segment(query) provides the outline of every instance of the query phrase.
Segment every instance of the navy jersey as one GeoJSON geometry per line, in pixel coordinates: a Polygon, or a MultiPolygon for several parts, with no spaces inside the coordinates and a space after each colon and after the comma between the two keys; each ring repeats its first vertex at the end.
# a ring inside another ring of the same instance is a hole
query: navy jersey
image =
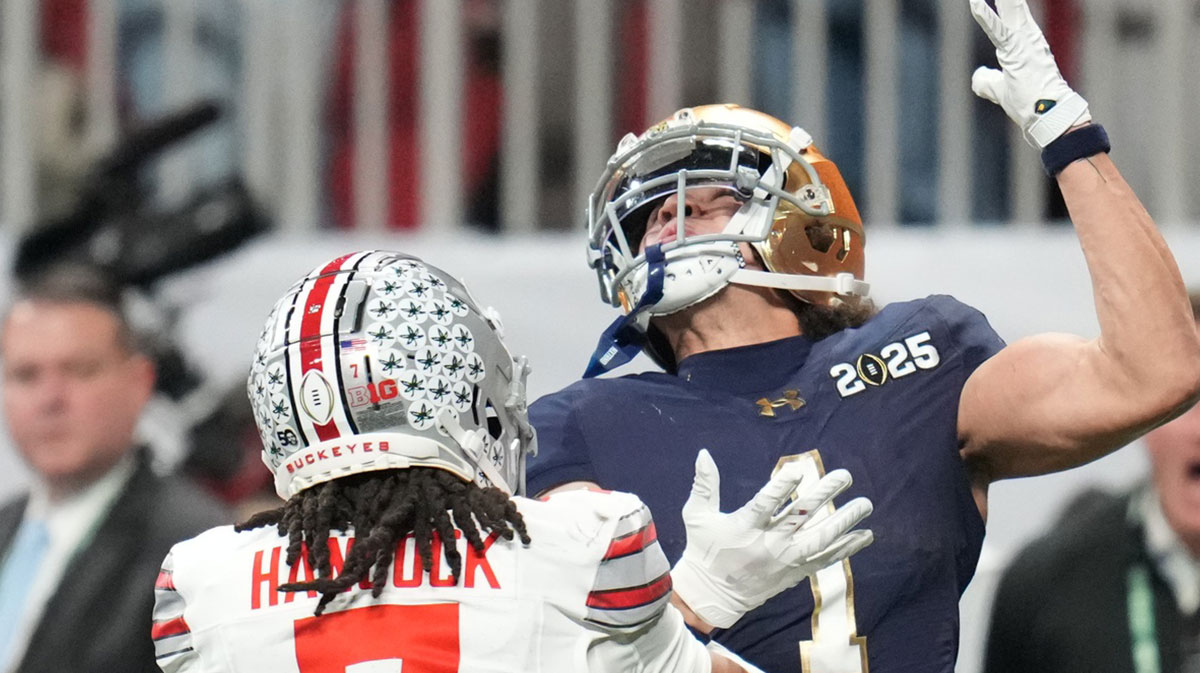
{"type": "Polygon", "coordinates": [[[697,450],[707,447],[719,467],[722,510],[731,511],[752,497],[784,456],[814,462],[818,470],[848,469],[855,483],[837,502],[864,495],[873,500],[874,512],[864,524],[874,531],[875,542],[858,555],[777,596],[727,630],[715,632],[717,640],[769,673],[876,671],[953,671],[958,645],[958,600],[974,572],[985,530],[959,452],[956,420],[960,393],[969,374],[1004,345],[981,313],[945,295],[890,305],[860,328],[848,329],[816,342],[801,337],[693,355],[680,364],[678,375],[647,373],[617,378],[584,380],[534,403],[530,417],[538,433],[539,454],[527,469],[530,494],[567,482],[585,480],[639,495],[655,514],[660,542],[672,564],[681,555],[686,539],[680,511],[689,493],[697,450]]]}

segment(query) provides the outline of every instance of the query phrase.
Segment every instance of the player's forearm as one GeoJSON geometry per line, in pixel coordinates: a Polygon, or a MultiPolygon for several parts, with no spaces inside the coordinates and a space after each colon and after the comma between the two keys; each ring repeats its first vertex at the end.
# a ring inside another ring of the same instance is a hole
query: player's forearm
{"type": "MultiPolygon", "coordinates": [[[[994,400],[1031,407],[1017,417],[1001,418],[997,410],[980,411],[980,423],[971,412],[959,428],[966,440],[980,449],[979,455],[993,457],[988,447],[1021,442],[1034,450],[1041,447],[1064,449],[1044,465],[1070,466],[1089,459],[1180,411],[1195,398],[1200,382],[1200,348],[1179,270],[1150,217],[1103,150],[1108,139],[1094,130],[1062,133],[1071,126],[1086,126],[1092,118],[1086,101],[1068,86],[1025,0],[1004,0],[990,5],[984,0],[969,0],[972,15],[995,47],[999,70],[981,66],[972,76],[972,91],[997,104],[1039,147],[1057,177],[1082,245],[1092,279],[1101,338],[1080,348],[1044,339],[995,363],[984,377],[974,380],[1018,383],[1007,393],[964,389],[964,404],[994,400]]],[[[1007,460],[989,466],[995,476],[1016,476],[1032,467],[1019,460],[1007,460]]]]}
{"type": "Polygon", "coordinates": [[[681,599],[677,593],[672,593],[670,601],[682,615],[686,624],[692,629],[704,634],[709,634],[715,628],[706,622],[701,618],[681,599]]]}
{"type": "Polygon", "coordinates": [[[1072,163],[1059,174],[1058,181],[1081,243],[1090,273],[1101,334],[1095,352],[1097,373],[1126,393],[1126,397],[1146,416],[1145,422],[1151,426],[1193,402],[1200,387],[1200,346],[1186,292],[1177,264],[1148,213],[1106,153],[1072,163]]]}
{"type": "MultiPolygon", "coordinates": [[[[671,602],[683,617],[684,621],[692,630],[705,634],[709,634],[715,628],[697,615],[691,609],[677,594],[672,594],[671,602]]],[[[748,673],[741,665],[718,653],[710,651],[709,656],[711,667],[711,673],[748,673]]]]}

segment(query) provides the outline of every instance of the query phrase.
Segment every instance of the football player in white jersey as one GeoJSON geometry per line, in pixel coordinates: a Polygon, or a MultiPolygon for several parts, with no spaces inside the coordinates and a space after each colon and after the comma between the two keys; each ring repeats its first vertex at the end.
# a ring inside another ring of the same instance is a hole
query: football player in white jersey
{"type": "Polygon", "coordinates": [[[741,671],[736,655],[711,653],[687,628],[701,634],[742,614],[822,567],[836,563],[870,543],[870,531],[852,529],[871,509],[861,497],[835,509],[831,499],[851,483],[841,470],[816,480],[784,465],[747,505],[728,515],[720,512],[717,468],[705,450],[698,454],[693,494],[684,509],[689,547],[673,570],[659,548],[650,513],[636,496],[618,492],[572,491],[539,501],[522,498],[525,456],[535,450],[535,438],[525,413],[525,358],[514,359],[501,341],[498,315],[480,308],[462,284],[435,267],[400,253],[369,251],[340,256],[299,280],[272,310],[260,339],[248,383],[268,467],[284,506],[257,514],[241,526],[216,528],[173,547],[158,579],[153,637],[163,671],[327,671],[433,673],[480,671],[741,671]],[[687,591],[672,593],[672,573],[687,591]]]}

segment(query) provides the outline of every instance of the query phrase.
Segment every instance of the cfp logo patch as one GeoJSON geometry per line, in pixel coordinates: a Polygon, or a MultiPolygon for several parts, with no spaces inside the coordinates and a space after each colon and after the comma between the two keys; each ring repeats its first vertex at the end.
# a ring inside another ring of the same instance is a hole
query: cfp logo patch
{"type": "Polygon", "coordinates": [[[775,409],[786,407],[794,411],[798,410],[806,404],[805,400],[799,397],[798,390],[786,390],[781,398],[773,400],[764,397],[757,400],[756,403],[760,409],[758,415],[768,417],[776,417],[775,409]]]}
{"type": "Polygon", "coordinates": [[[880,387],[890,380],[902,378],[918,371],[932,369],[940,364],[940,355],[936,347],[932,344],[929,332],[925,331],[886,345],[881,349],[879,354],[863,353],[852,363],[846,362],[835,364],[830,370],[830,376],[835,379],[839,395],[844,398],[858,394],[870,387],[880,387]]]}

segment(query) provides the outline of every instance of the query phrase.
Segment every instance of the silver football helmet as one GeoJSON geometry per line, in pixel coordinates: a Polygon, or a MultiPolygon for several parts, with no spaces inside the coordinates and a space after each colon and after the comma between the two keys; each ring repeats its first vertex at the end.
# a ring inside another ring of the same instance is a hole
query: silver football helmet
{"type": "Polygon", "coordinates": [[[526,416],[525,380],[529,370],[524,358],[514,359],[504,345],[499,318],[492,309],[482,310],[463,284],[441,270],[411,256],[395,252],[367,251],[343,255],[318,267],[292,286],[272,309],[259,340],[248,381],[248,391],[264,447],[262,457],[275,476],[276,491],[284,500],[312,485],[357,472],[424,465],[448,470],[464,479],[523,494],[525,457],[536,452],[535,436],[526,416]]]}
{"type": "Polygon", "coordinates": [[[643,331],[649,317],[673,313],[703,301],[732,282],[785,289],[809,304],[832,304],[857,300],[869,291],[863,277],[865,236],[857,208],[836,166],[819,152],[806,132],[765,114],[735,105],[708,105],[683,109],[637,136],[628,134],[617,147],[588,202],[589,261],[599,277],[603,299],[629,314],[638,313],[643,331]],[[721,233],[688,236],[682,210],[672,226],[677,228],[674,239],[655,250],[640,248],[650,214],[669,196],[696,187],[716,187],[729,190],[742,204],[721,233]],[[749,243],[765,263],[766,272],[747,268],[738,244],[749,243]]]}

